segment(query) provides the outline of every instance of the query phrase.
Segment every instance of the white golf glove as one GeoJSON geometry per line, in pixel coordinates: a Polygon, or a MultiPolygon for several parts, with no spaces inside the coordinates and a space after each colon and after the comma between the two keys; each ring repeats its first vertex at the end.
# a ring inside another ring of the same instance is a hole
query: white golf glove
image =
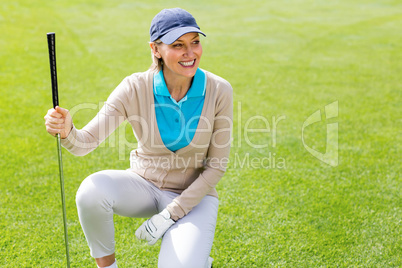
{"type": "Polygon", "coordinates": [[[143,239],[148,241],[148,244],[151,245],[155,244],[175,222],[170,218],[170,214],[168,210],[164,209],[163,211],[158,214],[156,214],[146,221],[136,230],[135,234],[138,239],[141,240],[143,239]]]}

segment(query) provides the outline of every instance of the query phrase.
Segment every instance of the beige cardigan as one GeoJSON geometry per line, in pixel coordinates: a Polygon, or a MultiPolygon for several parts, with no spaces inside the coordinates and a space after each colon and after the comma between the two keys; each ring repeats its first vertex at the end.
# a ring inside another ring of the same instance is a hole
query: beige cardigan
{"type": "Polygon", "coordinates": [[[74,127],[67,138],[62,140],[62,145],[74,155],[84,155],[92,151],[112,133],[124,120],[128,120],[132,127],[139,146],[130,153],[131,170],[156,185],[159,189],[180,193],[167,207],[173,219],[177,220],[190,212],[202,199],[206,195],[218,196],[215,187],[225,172],[229,158],[231,137],[233,108],[232,99],[232,87],[227,81],[205,70],[207,80],[204,105],[195,135],[189,145],[174,152],[166,148],[162,141],[156,121],[153,91],[153,72],[149,70],[142,73],[135,73],[125,78],[111,94],[95,118],[90,121],[83,129],[78,130],[74,127]]]}

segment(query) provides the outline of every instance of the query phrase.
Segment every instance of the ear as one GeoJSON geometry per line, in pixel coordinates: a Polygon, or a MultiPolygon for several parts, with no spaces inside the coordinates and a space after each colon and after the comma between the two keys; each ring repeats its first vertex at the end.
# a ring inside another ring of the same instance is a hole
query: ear
{"type": "Polygon", "coordinates": [[[150,47],[152,51],[153,55],[160,59],[161,57],[161,56],[158,49],[157,45],[153,42],[151,42],[150,45],[150,47]]]}

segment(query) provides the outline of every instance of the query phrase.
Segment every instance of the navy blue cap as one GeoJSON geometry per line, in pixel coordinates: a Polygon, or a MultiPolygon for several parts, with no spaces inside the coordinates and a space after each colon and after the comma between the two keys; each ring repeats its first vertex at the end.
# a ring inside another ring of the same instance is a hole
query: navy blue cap
{"type": "Polygon", "coordinates": [[[158,13],[153,19],[151,23],[150,32],[150,41],[153,42],[159,39],[166,44],[171,44],[184,34],[192,32],[196,32],[206,36],[200,29],[195,20],[193,16],[188,12],[182,9],[178,8],[173,8],[171,9],[165,9],[158,13]]]}

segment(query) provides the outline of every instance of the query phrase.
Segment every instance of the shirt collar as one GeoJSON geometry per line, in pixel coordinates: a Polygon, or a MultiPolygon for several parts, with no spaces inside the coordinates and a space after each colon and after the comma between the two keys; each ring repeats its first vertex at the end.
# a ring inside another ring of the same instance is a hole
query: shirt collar
{"type": "MultiPolygon", "coordinates": [[[[199,68],[198,68],[194,77],[193,80],[192,84],[186,95],[188,97],[201,97],[205,95],[206,83],[206,76],[204,72],[199,68]]],[[[170,93],[167,88],[165,80],[163,75],[163,71],[162,70],[155,74],[154,75],[154,93],[157,95],[165,96],[170,97],[170,93]]]]}

